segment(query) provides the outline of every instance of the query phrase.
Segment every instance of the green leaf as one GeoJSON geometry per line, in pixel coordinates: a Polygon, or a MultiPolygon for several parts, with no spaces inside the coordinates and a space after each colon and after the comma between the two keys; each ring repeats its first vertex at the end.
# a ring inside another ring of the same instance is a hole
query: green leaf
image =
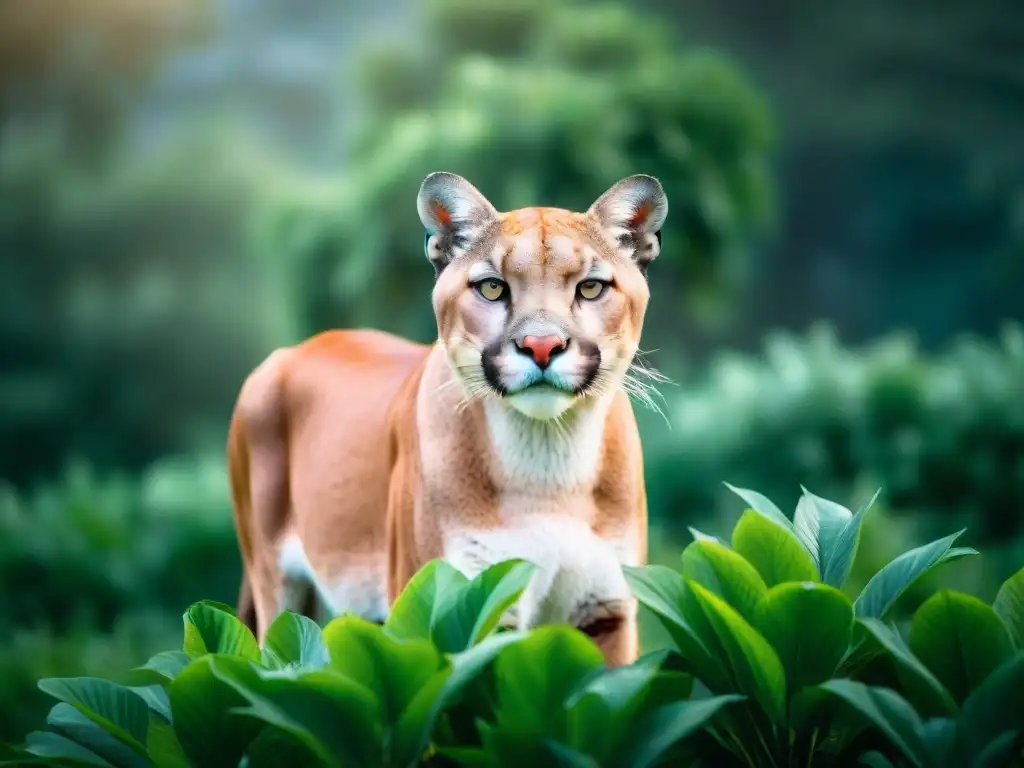
{"type": "Polygon", "coordinates": [[[328,663],[328,656],[323,641],[322,630],[316,622],[305,616],[287,611],[278,615],[268,628],[263,640],[262,658],[264,666],[271,669],[279,669],[289,666],[316,668],[324,666],[328,663]]]}
{"type": "Polygon", "coordinates": [[[441,652],[452,653],[465,650],[492,632],[497,626],[503,614],[519,597],[528,584],[535,570],[535,565],[521,560],[507,560],[488,567],[472,580],[454,586],[443,596],[432,622],[431,636],[441,652]]]}
{"type": "MultiPolygon", "coordinates": [[[[988,749],[992,749],[992,759],[998,750],[990,746],[1001,740],[1005,743],[1005,733],[1010,732],[1020,733],[1022,728],[1021,713],[1024,709],[1024,651],[1018,651],[985,679],[983,683],[970,694],[964,702],[958,724],[958,741],[964,757],[962,765],[976,765],[978,760],[988,749]]],[[[989,765],[1000,765],[1005,763],[993,762],[989,765]]]]}
{"type": "Polygon", "coordinates": [[[723,599],[746,619],[752,621],[759,602],[767,590],[766,585],[754,567],[740,555],[717,542],[706,540],[697,540],[688,545],[682,553],[682,573],[685,579],[699,583],[723,599]]]}
{"type": "Polygon", "coordinates": [[[964,556],[977,554],[977,551],[969,548],[952,548],[952,544],[966,529],[951,535],[911,550],[895,558],[876,573],[869,581],[855,603],[855,610],[858,617],[867,618],[882,618],[909,586],[931,569],[941,564],[964,556]]]}
{"type": "Polygon", "coordinates": [[[659,670],[651,664],[635,664],[602,671],[577,690],[566,703],[568,708],[568,745],[584,751],[602,764],[607,764],[616,754],[621,747],[636,714],[645,701],[645,696],[659,670]]]}
{"type": "Polygon", "coordinates": [[[171,717],[169,699],[168,694],[164,687],[157,685],[152,685],[148,686],[141,686],[131,687],[128,689],[144,700],[151,711],[166,722],[171,722],[171,717]]]}
{"type": "Polygon", "coordinates": [[[567,698],[585,678],[603,665],[603,658],[599,649],[587,636],[568,626],[550,625],[532,630],[525,638],[507,647],[496,659],[497,722],[502,731],[515,733],[521,739],[541,740],[547,738],[560,738],[567,730],[567,698]]]}
{"type": "Polygon", "coordinates": [[[214,674],[213,663],[237,668],[240,674],[256,675],[248,661],[236,656],[214,654],[205,656],[191,663],[179,673],[170,686],[169,695],[173,723],[181,748],[197,768],[214,768],[237,765],[248,746],[260,731],[261,725],[254,721],[238,717],[233,710],[246,704],[246,700],[237,691],[214,674]]]}
{"type": "Polygon", "coordinates": [[[820,575],[824,573],[827,556],[835,547],[835,543],[848,521],[852,519],[851,511],[838,503],[819,497],[803,488],[803,494],[798,502],[794,518],[794,528],[798,538],[811,556],[820,575]]]}
{"type": "Polygon", "coordinates": [[[930,597],[916,612],[912,621],[909,636],[910,648],[944,685],[957,702],[963,702],[972,690],[979,686],[991,672],[1013,654],[1013,643],[1005,626],[993,609],[975,597],[943,589],[930,597]]]}
{"type": "Polygon", "coordinates": [[[109,681],[97,678],[80,677],[76,678],[48,678],[39,681],[38,686],[43,692],[74,707],[117,739],[130,747],[139,755],[146,755],[145,745],[149,720],[149,710],[144,701],[126,688],[109,681]]]}
{"type": "Polygon", "coordinates": [[[384,628],[389,634],[398,639],[431,639],[438,612],[450,591],[467,584],[469,580],[453,566],[441,559],[435,559],[423,566],[410,580],[390,609],[384,628]]]}
{"type": "Polygon", "coordinates": [[[679,573],[664,566],[652,565],[648,566],[623,566],[623,572],[632,593],[642,605],[652,611],[670,635],[682,655],[691,665],[699,676],[709,685],[724,684],[724,679],[718,660],[714,659],[685,616],[683,607],[686,590],[685,582],[679,573]]]}
{"type": "Polygon", "coordinates": [[[845,595],[833,587],[812,582],[781,584],[769,590],[758,607],[754,626],[774,648],[782,663],[790,696],[804,686],[817,684],[831,677],[850,644],[854,619],[852,605],[845,595]]]}
{"type": "Polygon", "coordinates": [[[728,483],[724,483],[727,488],[748,503],[752,509],[786,529],[793,530],[793,524],[781,510],[770,500],[765,496],[755,491],[732,486],[728,483]]]}
{"type": "Polygon", "coordinates": [[[656,765],[665,752],[679,742],[707,725],[722,708],[745,697],[737,695],[724,695],[697,700],[677,702],[650,712],[631,732],[632,747],[618,764],[632,768],[645,768],[656,765]]]}
{"type": "Polygon", "coordinates": [[[541,743],[551,756],[551,765],[558,766],[565,766],[569,768],[600,768],[601,764],[589,755],[578,751],[564,744],[551,740],[547,740],[541,743]]]}
{"type": "Polygon", "coordinates": [[[442,669],[420,689],[395,727],[393,741],[395,751],[403,755],[418,757],[426,747],[435,724],[442,711],[456,700],[463,689],[473,681],[494,659],[504,648],[527,637],[526,633],[511,631],[489,636],[466,651],[450,657],[451,666],[442,669]]]}
{"type": "Polygon", "coordinates": [[[818,581],[819,577],[815,564],[790,528],[783,527],[752,510],[747,510],[742,516],[732,532],[732,548],[755,567],[769,588],[784,582],[818,581]]]}
{"type": "Polygon", "coordinates": [[[207,654],[223,654],[237,656],[259,662],[261,658],[259,646],[251,631],[232,612],[226,611],[222,605],[211,601],[204,601],[192,605],[183,616],[185,635],[183,649],[186,655],[194,659],[207,654]]]}
{"type": "Polygon", "coordinates": [[[163,685],[173,680],[179,672],[187,666],[191,659],[188,655],[181,651],[165,651],[155,655],[143,665],[132,670],[128,675],[130,683],[139,685],[156,684],[163,685]]]}
{"type": "Polygon", "coordinates": [[[381,765],[383,736],[380,705],[371,692],[362,685],[330,668],[301,672],[296,670],[276,671],[260,671],[234,657],[211,657],[210,668],[216,678],[229,686],[249,704],[231,711],[254,725],[265,723],[279,728],[298,740],[327,765],[381,765]]]}
{"type": "Polygon", "coordinates": [[[821,560],[821,571],[822,581],[831,586],[841,589],[849,576],[858,550],[861,528],[866,513],[875,502],[881,491],[880,488],[866,503],[843,524],[842,528],[828,545],[822,540],[821,560]]]}
{"type": "Polygon", "coordinates": [[[926,749],[921,737],[922,722],[911,706],[894,691],[886,688],[872,687],[856,681],[843,679],[834,679],[820,685],[819,689],[837,697],[866,719],[884,735],[893,746],[897,748],[912,765],[924,768],[926,749]]]}
{"type": "Polygon", "coordinates": [[[906,697],[921,714],[929,716],[955,714],[958,706],[944,686],[920,660],[916,657],[895,628],[886,625],[877,619],[859,619],[858,623],[878,641],[891,657],[898,677],[905,691],[906,697]]]}
{"type": "Polygon", "coordinates": [[[130,768],[150,765],[148,761],[132,748],[115,737],[80,711],[69,704],[61,702],[52,708],[47,718],[47,724],[54,730],[112,765],[130,768]]]}
{"type": "Polygon", "coordinates": [[[324,630],[324,640],[330,655],[332,669],[357,682],[375,695],[380,705],[383,722],[393,725],[420,689],[444,664],[444,660],[431,642],[420,639],[400,641],[389,635],[380,626],[356,616],[342,616],[331,621],[324,630]]]}
{"type": "Polygon", "coordinates": [[[310,749],[292,735],[274,726],[266,726],[248,747],[244,768],[322,768],[323,764],[310,749]]]}
{"type": "Polygon", "coordinates": [[[1001,585],[993,604],[993,608],[1006,625],[1015,643],[1017,649],[1024,650],[1024,569],[1023,567],[1001,585]]]}
{"type": "MultiPolygon", "coordinates": [[[[68,762],[61,764],[72,764],[102,766],[109,768],[115,768],[113,764],[73,741],[59,734],[43,731],[35,731],[27,735],[25,748],[28,753],[44,758],[63,759],[68,762]]],[[[20,760],[13,764],[21,764],[20,760]]],[[[54,765],[47,760],[48,765],[54,765]]]]}
{"type": "Polygon", "coordinates": [[[171,725],[155,718],[151,718],[147,744],[148,751],[155,768],[192,768],[192,764],[188,759],[183,750],[171,725]]]}
{"type": "MultiPolygon", "coordinates": [[[[759,703],[771,720],[777,723],[783,722],[785,714],[786,678],[780,659],[770,644],[734,609],[707,589],[693,582],[687,582],[689,600],[684,605],[687,617],[701,639],[703,645],[711,651],[713,659],[727,670],[727,676],[734,690],[712,690],[716,693],[743,693],[759,703]]],[[[697,669],[698,676],[711,688],[712,683],[697,669]]]]}

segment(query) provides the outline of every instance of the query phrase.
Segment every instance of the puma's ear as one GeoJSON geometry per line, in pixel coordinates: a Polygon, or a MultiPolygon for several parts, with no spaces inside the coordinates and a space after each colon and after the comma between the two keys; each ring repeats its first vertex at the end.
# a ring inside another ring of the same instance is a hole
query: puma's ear
{"type": "Polygon", "coordinates": [[[656,178],[648,175],[633,175],[619,181],[604,193],[589,209],[588,215],[592,216],[619,247],[630,255],[642,270],[659,255],[661,246],[661,229],[668,213],[668,201],[661,184],[656,178]]]}
{"type": "Polygon", "coordinates": [[[434,266],[436,276],[455,258],[467,249],[470,244],[498,215],[496,210],[486,198],[471,184],[460,176],[445,172],[436,172],[428,175],[421,185],[417,198],[417,208],[420,219],[427,232],[425,247],[427,257],[434,266]]]}

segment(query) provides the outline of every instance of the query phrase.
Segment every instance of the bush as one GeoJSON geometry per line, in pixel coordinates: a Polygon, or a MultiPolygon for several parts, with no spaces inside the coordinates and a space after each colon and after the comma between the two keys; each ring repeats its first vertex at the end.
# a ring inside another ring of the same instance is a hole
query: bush
{"type": "Polygon", "coordinates": [[[69,465],[58,483],[20,494],[8,487],[0,487],[0,727],[0,739],[19,738],[45,714],[49,706],[35,686],[39,677],[111,673],[127,664],[138,663],[175,640],[181,607],[206,596],[231,602],[236,599],[241,570],[222,458],[198,457],[192,460],[163,459],[140,476],[100,476],[84,464],[69,465]]]}
{"type": "Polygon", "coordinates": [[[795,502],[793,491],[801,482],[823,495],[846,498],[883,485],[893,512],[930,520],[944,530],[970,525],[982,541],[1001,542],[1024,533],[1024,327],[1011,323],[996,343],[965,337],[941,355],[924,356],[908,335],[894,334],[858,351],[842,348],[831,331],[822,325],[803,340],[781,333],[769,337],[761,357],[721,354],[714,360],[705,379],[666,395],[671,430],[653,424],[644,432],[650,506],[663,526],[679,535],[688,525],[724,514],[729,496],[715,478],[725,477],[762,490],[774,498],[795,502]]]}
{"type": "MultiPolygon", "coordinates": [[[[568,626],[548,626],[525,632],[496,630],[500,617],[526,587],[535,567],[523,561],[500,562],[471,581],[440,560],[427,564],[404,590],[383,627],[346,615],[322,627],[304,617],[284,612],[269,629],[262,647],[225,604],[198,602],[185,612],[183,651],[161,652],[119,684],[98,678],[44,679],[39,687],[59,701],[50,712],[48,730],[30,733],[24,748],[54,765],[303,766],[525,765],[617,766],[686,765],[869,765],[896,766],[1024,765],[1024,729],[1018,714],[1024,692],[1024,568],[1004,584],[992,607],[964,593],[939,591],[918,609],[906,633],[884,620],[907,586],[939,564],[978,553],[954,544],[962,531],[908,551],[882,568],[853,600],[844,592],[870,502],[856,512],[805,491],[792,521],[762,494],[733,488],[750,506],[733,529],[731,546],[699,532],[682,554],[681,571],[655,566],[625,569],[635,595],[669,631],[675,648],[645,655],[629,666],[608,670],[592,640],[568,626]]],[[[11,748],[12,760],[25,759],[20,749],[11,748]]]]}

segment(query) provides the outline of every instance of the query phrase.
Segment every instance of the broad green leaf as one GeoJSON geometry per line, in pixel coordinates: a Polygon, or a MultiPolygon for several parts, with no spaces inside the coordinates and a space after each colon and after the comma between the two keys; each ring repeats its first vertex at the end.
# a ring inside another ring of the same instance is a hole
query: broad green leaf
{"type": "Polygon", "coordinates": [[[828,546],[822,540],[821,561],[821,576],[824,583],[840,589],[849,577],[858,548],[862,524],[866,514],[881,492],[880,488],[866,503],[843,524],[842,528],[828,546]]]}
{"type": "Polygon", "coordinates": [[[259,662],[261,658],[259,646],[251,631],[232,613],[222,609],[221,604],[205,601],[190,606],[183,616],[185,631],[183,649],[186,655],[194,659],[207,654],[223,654],[237,656],[259,662]]]}
{"type": "Polygon", "coordinates": [[[246,659],[228,655],[207,655],[189,664],[171,683],[169,691],[172,719],[181,748],[197,768],[214,768],[237,765],[245,750],[261,729],[261,724],[232,714],[235,708],[244,706],[247,702],[237,691],[214,674],[213,663],[235,668],[242,674],[255,677],[255,672],[246,659]]]}
{"type": "Polygon", "coordinates": [[[60,702],[52,708],[47,718],[48,725],[55,731],[115,766],[130,768],[149,765],[148,761],[131,747],[119,740],[76,708],[66,703],[60,702]]]}
{"type": "Polygon", "coordinates": [[[798,538],[811,556],[820,574],[824,574],[827,555],[835,548],[835,544],[847,522],[852,519],[852,512],[844,506],[816,495],[803,488],[803,494],[798,502],[794,517],[794,528],[798,538]]]}
{"type": "Polygon", "coordinates": [[[670,635],[681,654],[692,667],[695,673],[709,685],[725,685],[724,673],[719,661],[714,659],[685,616],[683,607],[686,590],[685,582],[679,573],[664,566],[652,565],[639,567],[623,566],[623,572],[632,593],[642,605],[652,611],[670,635]]]}
{"type": "Polygon", "coordinates": [[[321,628],[316,622],[305,616],[286,611],[278,615],[265,632],[262,653],[263,665],[271,669],[279,669],[289,666],[296,666],[314,668],[325,666],[328,662],[327,652],[324,646],[321,628]]]}
{"type": "Polygon", "coordinates": [[[723,599],[749,621],[753,620],[757,605],[767,590],[764,582],[754,567],[740,555],[717,542],[705,540],[697,540],[688,545],[682,553],[682,573],[685,579],[699,583],[723,599]]]}
{"type": "Polygon", "coordinates": [[[499,728],[506,732],[513,732],[526,739],[558,738],[567,731],[566,701],[575,688],[588,676],[603,665],[603,658],[597,646],[585,635],[568,626],[553,625],[536,628],[520,641],[508,646],[496,659],[497,702],[496,715],[499,728]]]}
{"type": "Polygon", "coordinates": [[[508,560],[488,567],[472,580],[453,587],[442,597],[433,620],[431,637],[442,652],[452,653],[466,650],[494,630],[505,612],[519,597],[528,584],[535,570],[535,565],[522,560],[508,560]]]}
{"type": "Polygon", "coordinates": [[[951,766],[955,764],[951,759],[955,753],[957,732],[956,721],[948,717],[935,717],[924,722],[920,733],[927,755],[926,763],[935,766],[951,766]]]}
{"type": "Polygon", "coordinates": [[[440,558],[429,562],[415,573],[391,607],[383,628],[392,636],[399,639],[431,639],[437,613],[450,590],[463,586],[469,581],[459,570],[440,558]]]}
{"type": "MultiPolygon", "coordinates": [[[[733,691],[713,690],[714,693],[742,693],[757,702],[773,722],[783,722],[785,715],[786,680],[780,659],[770,644],[734,609],[707,589],[693,582],[687,582],[688,592],[684,606],[687,617],[718,665],[726,668],[733,691]]],[[[701,675],[702,680],[710,687],[714,684],[701,675]]]]}
{"type": "Polygon", "coordinates": [[[168,694],[165,688],[159,685],[150,685],[148,686],[138,686],[130,687],[128,689],[143,699],[153,714],[155,714],[167,722],[171,721],[169,698],[168,694]]]}
{"type": "Polygon", "coordinates": [[[957,705],[945,687],[915,655],[897,631],[877,619],[859,619],[858,623],[878,641],[891,657],[898,677],[905,691],[906,697],[922,715],[951,715],[957,712],[957,705]]]}
{"type": "Polygon", "coordinates": [[[329,668],[304,672],[293,670],[283,674],[279,671],[259,671],[248,665],[241,666],[229,657],[211,657],[210,668],[217,679],[227,684],[249,704],[231,711],[254,724],[265,723],[279,728],[298,740],[327,765],[380,765],[384,734],[381,726],[380,705],[372,693],[359,683],[329,668]]]}
{"type": "Polygon", "coordinates": [[[551,740],[547,740],[541,743],[549,752],[552,766],[565,766],[569,768],[600,768],[601,764],[591,756],[559,742],[551,740]]]}
{"type": "MultiPolygon", "coordinates": [[[[976,760],[991,748],[993,759],[999,750],[999,745],[990,746],[1001,740],[1005,741],[1005,733],[1022,731],[1021,713],[1024,709],[1024,651],[1018,651],[987,677],[984,682],[969,695],[963,704],[958,724],[958,742],[963,755],[962,765],[977,765],[976,760]]],[[[993,766],[1002,764],[998,762],[990,762],[993,766]]]]}
{"type": "Polygon", "coordinates": [[[926,750],[921,735],[923,725],[917,714],[909,704],[894,691],[886,688],[872,687],[856,681],[843,679],[834,679],[821,684],[818,688],[839,698],[865,718],[882,733],[893,746],[897,748],[911,764],[920,768],[924,768],[926,750]]]}
{"type": "MultiPolygon", "coordinates": [[[[35,731],[27,735],[25,748],[28,753],[43,758],[64,759],[68,762],[56,764],[72,764],[102,766],[109,768],[115,768],[115,764],[111,763],[79,744],[59,734],[46,731],[35,731]]],[[[22,764],[21,761],[10,763],[5,764],[22,764]]],[[[48,765],[55,764],[48,761],[48,765]]]]}
{"type": "Polygon", "coordinates": [[[418,757],[424,750],[438,718],[442,711],[456,700],[464,687],[471,683],[494,659],[504,648],[527,637],[526,633],[511,631],[487,637],[466,651],[450,657],[451,666],[443,668],[420,689],[395,726],[393,737],[393,749],[396,754],[418,757]]]}
{"type": "Polygon", "coordinates": [[[48,678],[39,681],[38,686],[43,692],[74,707],[95,723],[103,728],[116,738],[133,749],[137,754],[146,755],[145,745],[149,719],[149,709],[144,701],[125,687],[100,678],[80,677],[76,678],[48,678]]]}
{"type": "Polygon", "coordinates": [[[914,653],[944,685],[957,702],[962,702],[997,667],[1013,654],[1013,644],[1006,627],[993,609],[975,597],[943,589],[930,597],[916,612],[912,621],[909,636],[909,645],[914,653]]]}
{"type": "Polygon", "coordinates": [[[1023,567],[1001,585],[993,604],[993,608],[1006,625],[1015,643],[1017,649],[1024,650],[1024,569],[1023,567]]]}
{"type": "Polygon", "coordinates": [[[858,617],[865,618],[883,618],[888,611],[909,586],[931,569],[943,563],[964,556],[977,554],[977,551],[969,548],[952,548],[952,544],[966,529],[951,535],[911,550],[897,557],[882,568],[870,579],[855,603],[855,610],[858,617]]]}
{"type": "Polygon", "coordinates": [[[732,703],[743,700],[743,696],[732,694],[690,701],[681,701],[661,707],[647,714],[631,731],[631,747],[617,763],[630,768],[645,768],[656,764],[668,749],[707,725],[722,708],[732,703]]]}
{"type": "Polygon", "coordinates": [[[819,581],[819,576],[813,560],[790,529],[781,526],[752,510],[747,510],[742,516],[732,532],[732,546],[736,552],[753,565],[769,588],[784,582],[819,581]]]}
{"type": "Polygon", "coordinates": [[[431,642],[422,639],[398,640],[388,634],[378,625],[355,616],[342,616],[331,621],[324,630],[324,640],[330,655],[330,667],[373,693],[379,702],[384,723],[393,724],[406,708],[418,691],[444,665],[444,660],[431,642]]]}
{"type": "Polygon", "coordinates": [[[292,735],[274,726],[269,726],[264,728],[248,748],[244,768],[322,768],[323,764],[309,748],[292,735]]]}
{"type": "Polygon", "coordinates": [[[691,526],[688,526],[687,529],[696,541],[709,541],[723,543],[718,537],[706,534],[691,526]]]}
{"type": "Polygon", "coordinates": [[[758,607],[754,626],[774,648],[782,664],[790,696],[804,686],[817,684],[831,677],[850,644],[854,619],[852,605],[845,595],[833,587],[812,582],[781,584],[769,590],[758,607]]]}
{"type": "Polygon", "coordinates": [[[137,685],[156,684],[163,685],[172,681],[179,672],[187,666],[191,659],[188,655],[181,651],[165,651],[155,655],[143,665],[131,671],[128,676],[130,682],[137,685]]]}
{"type": "Polygon", "coordinates": [[[568,745],[584,751],[602,764],[607,764],[621,747],[635,715],[643,704],[648,690],[659,671],[655,666],[648,664],[635,664],[604,671],[579,688],[567,702],[568,710],[568,745]]]}
{"type": "Polygon", "coordinates": [[[173,726],[155,717],[151,717],[147,746],[149,754],[155,768],[192,768],[192,764],[188,759],[177,738],[173,726]]]}
{"type": "Polygon", "coordinates": [[[723,483],[727,488],[748,503],[752,509],[779,525],[790,530],[794,529],[793,524],[783,512],[767,497],[755,491],[736,487],[728,483],[723,483]]]}

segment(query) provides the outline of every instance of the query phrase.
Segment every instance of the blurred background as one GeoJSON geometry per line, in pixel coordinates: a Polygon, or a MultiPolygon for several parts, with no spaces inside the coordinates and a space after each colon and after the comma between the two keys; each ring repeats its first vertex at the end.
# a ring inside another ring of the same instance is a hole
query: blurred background
{"type": "Polygon", "coordinates": [[[15,739],[42,722],[49,701],[34,689],[41,675],[115,675],[180,642],[181,612],[195,599],[236,600],[240,572],[222,451],[233,400],[245,375],[272,349],[329,327],[371,325],[430,342],[435,332],[428,296],[432,280],[413,200],[424,174],[443,169],[466,175],[501,209],[539,203],[583,209],[618,178],[638,171],[660,176],[671,202],[663,253],[651,272],[652,300],[644,337],[645,360],[669,376],[658,412],[639,410],[646,452],[654,560],[674,565],[693,528],[725,536],[744,508],[722,481],[764,492],[791,515],[801,486],[854,508],[882,489],[864,530],[853,589],[896,553],[955,531],[984,555],[948,565],[904,599],[903,611],[940,583],[992,598],[1000,581],[1024,563],[1024,325],[1024,6],[1015,0],[913,2],[760,0],[347,0],[33,0],[0,5],[0,739],[15,739]]]}

